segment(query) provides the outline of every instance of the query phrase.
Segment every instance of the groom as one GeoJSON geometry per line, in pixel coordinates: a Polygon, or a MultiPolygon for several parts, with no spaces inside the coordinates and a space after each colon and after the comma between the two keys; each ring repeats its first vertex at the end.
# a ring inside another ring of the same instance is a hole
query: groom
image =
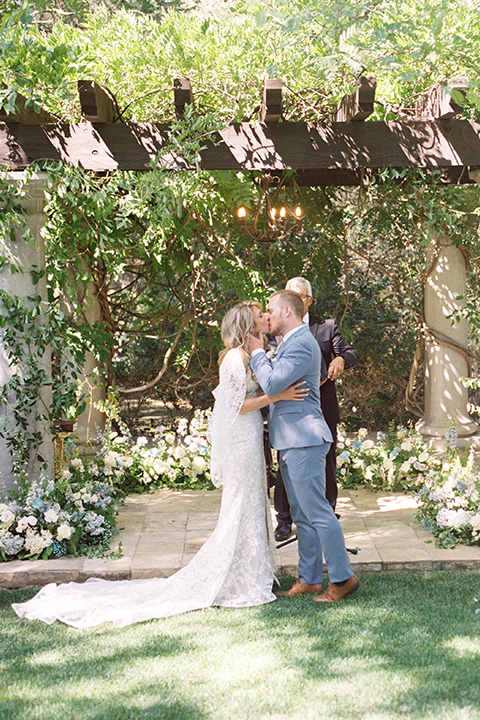
{"type": "Polygon", "coordinates": [[[267,395],[274,396],[296,382],[305,381],[310,392],[302,402],[280,401],[270,406],[269,421],[269,433],[272,446],[279,451],[281,470],[291,508],[291,515],[297,527],[299,555],[299,579],[286,594],[293,597],[303,593],[323,593],[313,599],[317,602],[337,602],[358,589],[360,584],[353,572],[346,550],[341,526],[325,496],[325,458],[332,440],[332,435],[325,421],[320,407],[319,388],[320,350],[307,325],[302,324],[303,304],[299,294],[283,289],[272,296],[267,309],[271,335],[282,335],[284,340],[272,362],[268,359],[263,348],[263,339],[250,336],[248,349],[252,356],[250,365],[262,389],[267,395]],[[322,553],[326,563],[330,582],[326,593],[322,589],[323,568],[322,553]]]}

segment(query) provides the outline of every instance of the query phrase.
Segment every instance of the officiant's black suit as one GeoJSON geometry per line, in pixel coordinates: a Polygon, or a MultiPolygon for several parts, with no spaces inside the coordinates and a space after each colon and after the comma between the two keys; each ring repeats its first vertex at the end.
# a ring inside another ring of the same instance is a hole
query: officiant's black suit
{"type": "MultiPolygon", "coordinates": [[[[326,498],[335,509],[338,491],[336,477],[336,459],[337,425],[340,421],[340,410],[334,381],[328,379],[321,386],[320,391],[321,407],[327,424],[332,432],[333,442],[326,458],[326,498]]],[[[327,368],[334,357],[341,356],[345,359],[345,370],[356,366],[359,361],[357,354],[343,337],[333,319],[321,319],[309,314],[309,321],[310,331],[317,341],[327,368]]],[[[274,504],[279,524],[292,524],[288,501],[280,472],[275,483],[274,504]]]]}

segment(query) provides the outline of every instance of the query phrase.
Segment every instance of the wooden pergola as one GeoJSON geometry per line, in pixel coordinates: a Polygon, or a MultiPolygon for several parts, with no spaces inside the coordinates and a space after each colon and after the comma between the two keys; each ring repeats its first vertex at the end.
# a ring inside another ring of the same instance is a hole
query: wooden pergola
{"type": "MultiPolygon", "coordinates": [[[[418,101],[411,117],[396,121],[366,121],[374,109],[376,80],[362,77],[355,93],[344,97],[330,122],[282,122],[282,81],[266,80],[258,123],[235,123],[212,135],[200,153],[199,166],[207,170],[244,170],[281,174],[286,170],[296,170],[296,183],[306,186],[354,186],[366,183],[371,175],[383,168],[414,168],[440,171],[443,183],[474,183],[475,171],[480,170],[480,123],[460,118],[461,108],[453,99],[465,93],[467,82],[461,78],[436,88],[418,101]]],[[[146,171],[168,144],[171,126],[165,124],[120,122],[114,100],[109,91],[90,81],[79,81],[78,86],[83,122],[71,124],[62,123],[45,111],[36,112],[19,97],[15,115],[0,112],[0,166],[8,170],[21,170],[39,160],[54,160],[97,173],[119,170],[146,171]]],[[[194,101],[189,79],[174,80],[173,94],[175,117],[182,117],[186,105],[194,101]]],[[[182,157],[168,153],[160,157],[158,167],[191,168],[182,157]]]]}
{"type": "MultiPolygon", "coordinates": [[[[410,118],[392,121],[368,121],[374,109],[376,82],[374,78],[361,78],[356,91],[343,99],[333,116],[327,122],[282,121],[282,84],[280,80],[266,80],[258,122],[233,123],[205,141],[195,168],[255,172],[282,177],[287,170],[294,170],[296,184],[314,187],[364,186],[383,168],[413,168],[434,174],[443,183],[453,185],[480,181],[480,123],[460,118],[462,109],[456,102],[466,92],[467,81],[459,77],[419,98],[410,118]]],[[[0,167],[12,182],[21,181],[21,171],[41,160],[57,161],[102,175],[119,170],[146,171],[154,166],[168,170],[194,168],[180,155],[175,155],[169,142],[172,129],[168,124],[122,122],[115,102],[110,92],[91,81],[80,81],[78,87],[82,117],[80,123],[64,124],[44,110],[37,113],[18,96],[15,114],[0,111],[0,167]]],[[[419,424],[420,432],[442,439],[447,418],[456,418],[459,435],[471,436],[478,427],[466,411],[468,394],[457,379],[468,374],[467,361],[468,329],[465,322],[452,327],[444,308],[453,311],[452,299],[464,293],[466,280],[464,255],[445,237],[437,246],[435,259],[425,285],[426,359],[425,413],[419,424]]],[[[40,173],[29,185],[25,219],[37,243],[24,243],[19,232],[16,242],[0,237],[5,255],[21,253],[23,266],[39,267],[44,260],[41,229],[46,217],[43,212],[45,174],[40,173]]],[[[22,298],[27,305],[31,302],[32,282],[29,273],[10,275],[0,272],[0,286],[22,298]]],[[[191,86],[187,79],[174,80],[172,114],[181,119],[187,105],[194,102],[191,86]]],[[[94,409],[84,421],[80,417],[78,432],[87,438],[103,420],[94,409]]],[[[0,346],[0,382],[15,372],[0,346]]],[[[45,279],[41,279],[35,287],[35,294],[47,298],[45,279]]],[[[8,481],[9,470],[5,463],[0,438],[0,470],[8,481]]],[[[53,468],[53,451],[46,445],[42,452],[53,468]]],[[[41,362],[51,362],[45,355],[41,362]]]]}

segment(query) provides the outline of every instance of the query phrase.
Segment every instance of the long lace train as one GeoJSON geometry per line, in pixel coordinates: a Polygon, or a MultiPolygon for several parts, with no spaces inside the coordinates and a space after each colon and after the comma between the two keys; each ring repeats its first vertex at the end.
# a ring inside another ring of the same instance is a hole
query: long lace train
{"type": "MultiPolygon", "coordinates": [[[[223,435],[228,447],[217,468],[218,477],[224,484],[219,518],[214,532],[188,565],[170,577],[128,581],[110,581],[93,578],[84,583],[52,584],[45,586],[31,601],[11,606],[21,618],[38,619],[50,624],[58,620],[78,628],[87,628],[109,621],[120,627],[155,618],[165,617],[211,606],[240,607],[260,605],[276,600],[272,591],[274,567],[271,522],[267,499],[263,450],[263,427],[261,413],[257,411],[242,415],[237,412],[231,421],[228,435],[223,435]]],[[[230,408],[229,393],[233,391],[238,399],[238,373],[243,381],[243,395],[254,396],[258,388],[249,371],[247,375],[237,350],[228,353],[221,366],[220,385],[224,400],[230,408]],[[234,379],[236,387],[228,386],[229,378],[234,379]]]]}

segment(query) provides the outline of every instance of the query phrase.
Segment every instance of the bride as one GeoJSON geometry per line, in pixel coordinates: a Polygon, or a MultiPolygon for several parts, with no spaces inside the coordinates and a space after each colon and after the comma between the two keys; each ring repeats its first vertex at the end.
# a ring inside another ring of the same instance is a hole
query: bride
{"type": "Polygon", "coordinates": [[[113,581],[91,578],[84,583],[48,584],[32,600],[11,606],[21,618],[38,619],[51,625],[56,619],[78,628],[88,628],[110,620],[118,627],[212,606],[245,607],[268,603],[276,599],[272,591],[274,576],[274,546],[272,542],[271,521],[267,499],[263,445],[263,424],[260,408],[278,400],[289,399],[301,401],[308,391],[297,384],[274,397],[258,394],[259,388],[249,368],[246,348],[249,334],[268,333],[268,320],[257,302],[243,302],[228,311],[222,323],[221,334],[225,348],[220,357],[220,381],[214,392],[215,402],[209,429],[211,445],[211,477],[216,486],[223,485],[220,513],[214,532],[189,564],[168,578],[113,581]]]}

